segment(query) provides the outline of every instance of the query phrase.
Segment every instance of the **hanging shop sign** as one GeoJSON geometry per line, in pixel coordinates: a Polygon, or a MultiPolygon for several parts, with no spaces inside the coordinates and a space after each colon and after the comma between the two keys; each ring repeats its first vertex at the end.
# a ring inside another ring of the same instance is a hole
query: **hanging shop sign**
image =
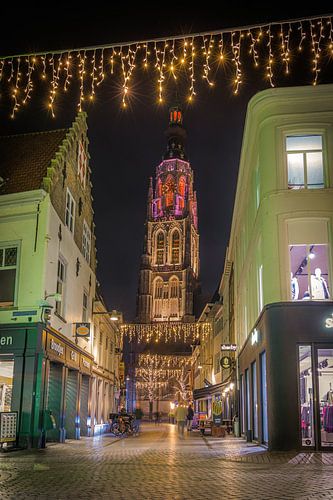
{"type": "Polygon", "coordinates": [[[0,412],[0,442],[3,443],[11,442],[15,442],[17,438],[17,418],[18,412],[0,412]]]}
{"type": "Polygon", "coordinates": [[[90,338],[90,323],[85,323],[80,322],[82,323],[74,323],[75,332],[75,336],[78,337],[90,338]]]}
{"type": "Polygon", "coordinates": [[[222,401],[217,399],[215,399],[212,403],[212,411],[213,421],[214,425],[219,426],[222,424],[222,401]]]}
{"type": "Polygon", "coordinates": [[[221,344],[221,351],[230,351],[235,352],[237,349],[237,344],[221,344]]]}
{"type": "Polygon", "coordinates": [[[220,361],[220,365],[222,368],[223,369],[230,369],[232,365],[232,361],[231,357],[227,356],[222,356],[220,361]]]}

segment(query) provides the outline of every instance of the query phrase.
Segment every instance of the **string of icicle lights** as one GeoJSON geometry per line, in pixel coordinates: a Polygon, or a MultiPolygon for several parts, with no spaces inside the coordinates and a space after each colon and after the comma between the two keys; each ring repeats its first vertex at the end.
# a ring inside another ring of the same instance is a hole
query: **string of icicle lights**
{"type": "Polygon", "coordinates": [[[137,364],[139,368],[145,368],[150,367],[156,369],[181,369],[186,366],[191,364],[191,355],[186,355],[188,356],[174,354],[172,355],[167,355],[151,353],[140,353],[138,356],[138,362],[137,364]]]}
{"type": "Polygon", "coordinates": [[[139,343],[148,343],[152,342],[156,343],[160,342],[167,343],[191,343],[204,338],[211,333],[211,323],[191,323],[169,322],[155,322],[157,323],[143,324],[127,324],[121,325],[121,333],[131,342],[133,341],[139,343]]]}
{"type": "Polygon", "coordinates": [[[333,13],[325,16],[287,20],[257,25],[225,29],[209,32],[149,40],[73,49],[0,57],[0,80],[2,96],[10,99],[11,117],[14,118],[16,113],[30,101],[37,89],[43,86],[47,94],[47,105],[52,116],[55,116],[57,98],[75,85],[78,92],[78,109],[81,111],[85,103],[93,101],[99,88],[109,79],[113,78],[120,91],[120,100],[122,107],[127,108],[133,87],[133,81],[137,70],[150,71],[156,80],[156,97],[159,104],[164,102],[166,86],[175,83],[181,85],[190,102],[195,98],[198,79],[203,79],[209,87],[213,87],[217,69],[223,68],[230,73],[233,91],[237,95],[244,80],[244,69],[249,63],[258,71],[262,70],[262,74],[273,88],[277,84],[282,70],[287,76],[291,73],[294,62],[298,61],[309,68],[313,75],[312,80],[313,85],[319,84],[319,75],[324,63],[331,63],[333,58],[333,32],[332,21],[333,13]]]}

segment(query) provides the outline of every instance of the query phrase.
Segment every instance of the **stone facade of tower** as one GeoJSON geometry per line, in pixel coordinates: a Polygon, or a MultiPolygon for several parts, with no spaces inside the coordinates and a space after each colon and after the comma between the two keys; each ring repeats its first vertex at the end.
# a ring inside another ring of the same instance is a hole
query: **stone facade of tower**
{"type": "Polygon", "coordinates": [[[186,133],[182,125],[182,111],[176,106],[170,110],[170,117],[169,126],[166,133],[168,143],[166,152],[161,163],[157,166],[155,182],[151,179],[148,193],[147,214],[143,255],[141,261],[137,302],[137,322],[146,323],[164,321],[171,321],[190,322],[194,321],[194,300],[199,288],[199,245],[198,222],[196,193],[193,188],[194,176],[184,148],[186,133]]]}

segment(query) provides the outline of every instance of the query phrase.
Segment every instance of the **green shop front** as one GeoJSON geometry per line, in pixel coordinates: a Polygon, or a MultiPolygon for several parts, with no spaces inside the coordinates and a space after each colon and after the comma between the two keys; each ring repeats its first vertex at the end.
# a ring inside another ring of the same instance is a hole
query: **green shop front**
{"type": "Polygon", "coordinates": [[[8,325],[0,325],[0,412],[17,412],[17,427],[18,445],[25,447],[44,447],[47,441],[57,441],[64,442],[66,438],[73,439],[79,439],[81,435],[89,435],[91,376],[93,363],[93,359],[75,344],[55,330],[48,328],[42,323],[31,323],[18,326],[8,325]]]}

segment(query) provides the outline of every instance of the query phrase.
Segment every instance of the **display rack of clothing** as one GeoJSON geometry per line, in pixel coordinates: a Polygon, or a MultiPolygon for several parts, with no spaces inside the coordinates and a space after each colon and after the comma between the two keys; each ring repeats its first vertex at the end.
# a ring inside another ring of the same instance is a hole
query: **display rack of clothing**
{"type": "Polygon", "coordinates": [[[328,405],[323,407],[323,417],[322,415],[323,421],[323,428],[326,432],[331,433],[333,433],[333,405],[328,405]]]}

